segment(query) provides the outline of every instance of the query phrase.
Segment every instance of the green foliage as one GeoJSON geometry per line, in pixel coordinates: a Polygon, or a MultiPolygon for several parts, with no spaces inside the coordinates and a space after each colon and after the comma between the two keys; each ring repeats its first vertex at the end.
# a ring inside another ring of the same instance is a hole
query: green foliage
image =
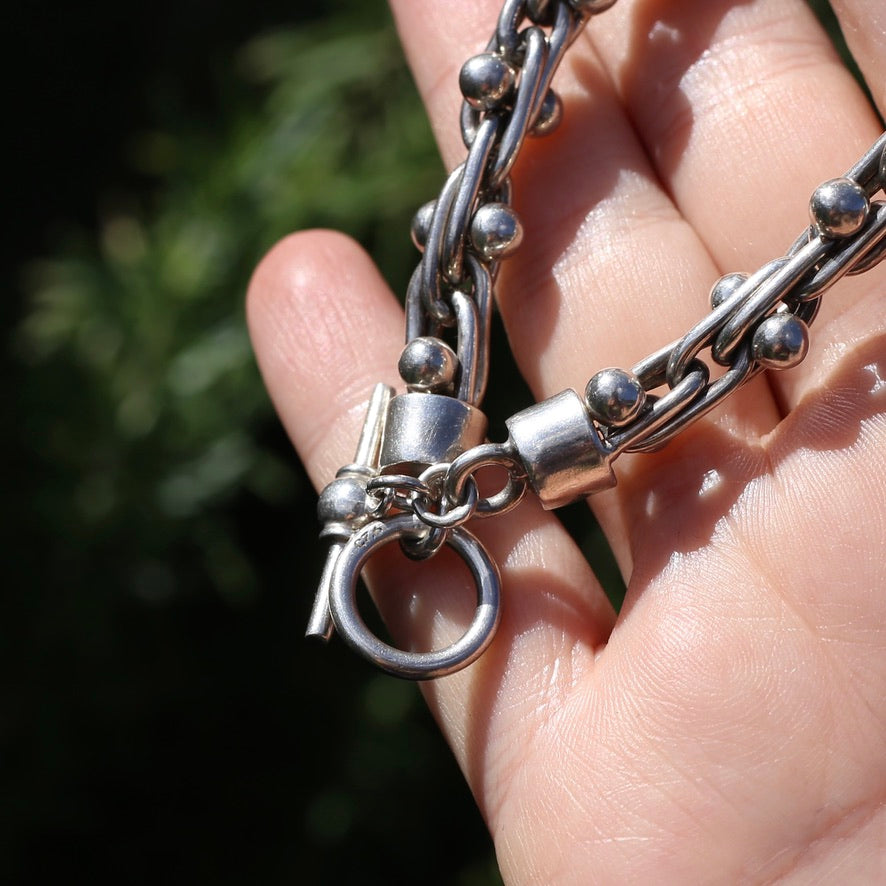
{"type": "Polygon", "coordinates": [[[3,783],[5,835],[0,868],[13,881],[48,880],[71,868],[92,879],[137,882],[406,882],[410,872],[429,865],[424,882],[497,883],[487,837],[462,780],[413,687],[379,678],[339,649],[313,650],[301,638],[319,562],[313,495],[280,429],[256,369],[245,328],[243,300],[250,273],[266,249],[292,229],[326,225],[345,230],[369,247],[396,290],[402,292],[416,256],[408,238],[410,215],[438,189],[442,173],[429,130],[382,4],[375,0],[337,17],[257,36],[213,75],[220,116],[192,113],[167,70],[154,119],[131,141],[132,187],[101,198],[97,229],[74,228],[52,255],[24,269],[28,307],[12,338],[17,369],[15,454],[23,469],[11,479],[12,590],[3,600],[7,713],[2,739],[4,758],[18,762],[3,783]]]}
{"type": "MultiPolygon", "coordinates": [[[[55,407],[32,420],[41,458],[55,467],[43,491],[45,519],[70,523],[72,505],[81,536],[80,556],[90,558],[94,528],[119,538],[134,529],[139,541],[131,556],[148,565],[166,549],[181,520],[195,525],[243,488],[270,502],[291,498],[297,480],[288,464],[262,444],[257,430],[272,420],[272,412],[257,373],[245,329],[242,304],[249,273],[264,250],[291,229],[327,225],[346,230],[374,249],[399,284],[408,265],[408,218],[433,190],[440,175],[429,133],[389,25],[351,32],[327,23],[258,37],[241,51],[228,116],[212,136],[180,119],[138,138],[132,154],[141,168],[157,172],[160,186],[148,203],[129,197],[105,212],[97,238],[79,234],[60,255],[32,266],[28,274],[32,306],[20,329],[16,349],[32,369],[43,399],[55,407]]],[[[196,535],[208,573],[223,593],[242,594],[254,591],[250,567],[228,535],[213,525],[196,535]]]]}

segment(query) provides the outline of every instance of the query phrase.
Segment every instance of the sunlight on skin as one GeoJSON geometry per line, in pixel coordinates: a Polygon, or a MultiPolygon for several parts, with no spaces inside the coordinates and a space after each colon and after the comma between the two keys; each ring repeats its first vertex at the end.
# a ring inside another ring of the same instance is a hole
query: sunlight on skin
{"type": "Polygon", "coordinates": [[[882,377],[881,368],[878,364],[872,363],[864,367],[865,371],[869,372],[873,378],[873,383],[870,389],[870,394],[882,394],[885,389],[886,391],[886,380],[882,377]]]}
{"type": "MultiPolygon", "coordinates": [[[[882,555],[886,526],[883,308],[886,276],[883,266],[829,294],[806,363],[775,380],[761,379],[659,453],[619,461],[620,485],[592,502],[630,579],[625,603],[617,620],[571,539],[531,500],[501,521],[477,521],[477,531],[501,565],[506,601],[499,636],[477,665],[423,688],[494,835],[504,879],[511,884],[806,882],[840,869],[882,880],[886,822],[886,567],[882,555]]],[[[559,133],[528,145],[513,176],[527,241],[501,276],[500,305],[516,359],[537,397],[549,396],[606,365],[626,365],[684,332],[706,309],[709,287],[718,272],[753,268],[783,252],[806,222],[805,201],[817,183],[840,172],[876,137],[874,115],[804,4],[796,0],[713,0],[702,5],[621,0],[575,43],[559,77],[568,115],[559,133]]],[[[391,362],[403,318],[363,254],[339,238],[314,232],[278,248],[255,276],[248,313],[256,351],[272,397],[315,479],[349,458],[359,419],[352,407],[391,362]],[[335,336],[364,362],[341,364],[327,358],[322,304],[336,299],[335,336]],[[292,326],[318,317],[315,340],[299,341],[292,326]]],[[[484,45],[499,8],[495,0],[395,0],[397,23],[448,163],[459,162],[456,73],[461,62],[484,45]]],[[[471,596],[446,560],[422,573],[423,592],[416,591],[414,565],[386,556],[371,564],[374,592],[393,633],[403,644],[446,636],[464,623],[471,596]]],[[[870,83],[886,82],[886,56],[858,56],[870,83]]],[[[837,6],[857,16],[880,14],[879,0],[847,0],[837,6]]]]}

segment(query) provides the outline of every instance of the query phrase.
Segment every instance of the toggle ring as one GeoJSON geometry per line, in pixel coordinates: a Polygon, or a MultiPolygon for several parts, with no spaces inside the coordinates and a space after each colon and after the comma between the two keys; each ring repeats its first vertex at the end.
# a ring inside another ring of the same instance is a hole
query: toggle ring
{"type": "Polygon", "coordinates": [[[337,558],[330,582],[330,608],[337,631],[348,646],[388,673],[398,677],[417,680],[436,678],[456,672],[476,660],[491,642],[500,618],[500,579],[497,567],[479,540],[464,528],[453,528],[447,534],[446,543],[460,555],[469,569],[476,585],[477,607],[470,625],[463,635],[452,644],[442,649],[429,652],[410,652],[388,645],[369,630],[359,613],[356,601],[357,581],[364,566],[377,549],[390,542],[426,529],[412,514],[403,514],[390,519],[371,522],[364,526],[351,537],[337,558]]]}

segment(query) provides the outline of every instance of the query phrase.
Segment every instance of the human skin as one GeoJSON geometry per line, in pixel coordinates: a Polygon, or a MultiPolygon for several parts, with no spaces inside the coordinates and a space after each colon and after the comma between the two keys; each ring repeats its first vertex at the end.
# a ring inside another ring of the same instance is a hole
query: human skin
{"type": "MultiPolygon", "coordinates": [[[[618,487],[591,499],[629,588],[621,613],[615,614],[588,564],[558,522],[530,498],[508,516],[473,526],[502,567],[504,611],[497,637],[485,656],[466,670],[423,687],[488,824],[507,884],[822,882],[871,883],[886,881],[886,267],[866,274],[842,281],[826,295],[806,362],[786,373],[761,375],[659,453],[618,459],[618,487]]],[[[724,272],[753,270],[783,253],[806,223],[806,201],[816,185],[847,170],[881,132],[875,114],[803,0],[622,0],[592,22],[571,49],[554,82],[566,105],[563,125],[549,138],[529,140],[512,176],[525,244],[503,267],[497,297],[515,357],[537,399],[583,384],[600,367],[630,365],[688,330],[707,311],[709,286],[724,272]]],[[[309,231],[286,238],[263,259],[249,288],[248,315],[257,358],[282,421],[318,488],[352,457],[368,393],[377,380],[394,384],[404,322],[397,302],[359,246],[332,231],[309,231]]],[[[393,0],[398,27],[448,168],[464,159],[458,125],[458,67],[484,47],[498,14],[499,0],[393,0]]],[[[438,646],[458,636],[473,611],[465,577],[450,556],[415,565],[393,552],[373,560],[371,590],[401,645],[438,646]]],[[[886,110],[886,12],[881,0],[836,0],[835,9],[880,111],[886,110]]]]}

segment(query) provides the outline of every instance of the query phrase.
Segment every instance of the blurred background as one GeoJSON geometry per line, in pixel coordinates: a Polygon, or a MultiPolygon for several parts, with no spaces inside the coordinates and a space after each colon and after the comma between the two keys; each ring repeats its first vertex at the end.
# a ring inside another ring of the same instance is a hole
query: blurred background
{"type": "MultiPolygon", "coordinates": [[[[320,225],[344,229],[369,248],[396,291],[403,292],[416,257],[407,237],[411,215],[441,186],[442,168],[382,0],[227,0],[133,0],[125,5],[100,0],[87,8],[58,3],[19,4],[12,14],[6,77],[7,160],[2,315],[4,332],[3,535],[7,551],[0,603],[0,878],[5,883],[42,883],[74,873],[93,882],[242,884],[414,882],[485,886],[500,882],[487,833],[414,685],[376,674],[337,644],[320,650],[301,640],[323,551],[316,541],[315,498],[272,411],[256,370],[245,330],[242,300],[252,267],[275,240],[294,229],[320,225]]],[[[515,379],[499,329],[491,379],[493,427],[531,398],[515,379]]],[[[622,588],[603,541],[581,507],[563,515],[618,601],[622,588]]]]}

